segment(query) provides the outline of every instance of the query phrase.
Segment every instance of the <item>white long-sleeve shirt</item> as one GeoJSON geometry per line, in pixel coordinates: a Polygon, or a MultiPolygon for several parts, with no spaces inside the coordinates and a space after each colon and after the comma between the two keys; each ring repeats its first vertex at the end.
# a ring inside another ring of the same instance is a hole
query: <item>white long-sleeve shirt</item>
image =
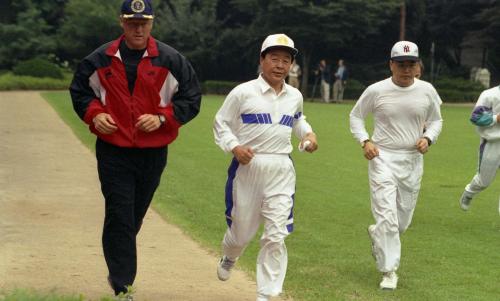
{"type": "Polygon", "coordinates": [[[416,143],[419,138],[428,137],[433,143],[437,140],[442,128],[442,119],[440,109],[441,100],[437,92],[430,83],[416,79],[410,87],[400,87],[393,83],[393,79],[389,78],[369,86],[363,93],[350,113],[350,126],[352,134],[360,143],[370,138],[365,126],[365,118],[371,113],[374,118],[374,130],[371,140],[378,146],[385,149],[404,152],[417,152],[416,143]],[[426,130],[424,135],[424,125],[426,130]]]}
{"type": "Polygon", "coordinates": [[[500,86],[499,86],[485,90],[481,93],[471,115],[470,121],[477,126],[477,131],[479,135],[483,138],[487,140],[496,140],[500,139],[500,125],[497,121],[497,115],[500,114],[500,86]]]}
{"type": "Polygon", "coordinates": [[[312,132],[312,129],[303,113],[303,97],[299,90],[285,83],[280,93],[276,94],[275,90],[260,76],[256,79],[239,85],[228,94],[222,106],[216,114],[213,129],[216,143],[224,152],[231,152],[233,148],[239,145],[249,146],[257,153],[288,154],[292,152],[291,136],[292,130],[298,138],[302,140],[306,134],[312,132]]]}

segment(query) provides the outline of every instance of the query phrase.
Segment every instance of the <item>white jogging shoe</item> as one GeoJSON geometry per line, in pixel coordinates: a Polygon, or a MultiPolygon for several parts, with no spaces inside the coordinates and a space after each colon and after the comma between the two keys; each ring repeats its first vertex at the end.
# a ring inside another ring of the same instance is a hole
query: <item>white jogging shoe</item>
{"type": "Polygon", "coordinates": [[[461,209],[465,211],[468,211],[473,198],[472,197],[467,191],[464,191],[461,197],[459,202],[460,204],[461,209]]]}
{"type": "Polygon", "coordinates": [[[383,275],[382,280],[380,284],[380,288],[384,290],[395,290],[397,287],[398,277],[395,271],[391,272],[383,273],[383,275]]]}

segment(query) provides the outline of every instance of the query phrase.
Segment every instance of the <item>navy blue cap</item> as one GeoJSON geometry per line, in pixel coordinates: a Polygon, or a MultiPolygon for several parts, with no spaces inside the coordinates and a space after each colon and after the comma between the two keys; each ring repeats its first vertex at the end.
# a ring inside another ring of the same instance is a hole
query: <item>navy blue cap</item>
{"type": "Polygon", "coordinates": [[[151,0],[124,0],[121,9],[121,17],[126,18],[152,19],[154,18],[152,5],[151,0]]]}

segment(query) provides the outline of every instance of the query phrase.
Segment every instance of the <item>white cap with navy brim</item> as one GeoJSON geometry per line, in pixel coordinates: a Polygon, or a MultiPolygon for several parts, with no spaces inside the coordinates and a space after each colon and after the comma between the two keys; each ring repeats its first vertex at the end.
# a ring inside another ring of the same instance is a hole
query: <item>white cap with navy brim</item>
{"type": "Polygon", "coordinates": [[[419,52],[418,47],[415,43],[407,41],[400,41],[396,43],[395,43],[391,51],[391,60],[396,61],[419,61],[419,52]]]}

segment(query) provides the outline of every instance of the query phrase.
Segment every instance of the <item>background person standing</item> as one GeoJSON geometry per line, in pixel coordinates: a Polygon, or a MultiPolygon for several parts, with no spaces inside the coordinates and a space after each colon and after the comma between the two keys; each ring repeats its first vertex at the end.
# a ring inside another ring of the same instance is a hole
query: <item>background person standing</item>
{"type": "Polygon", "coordinates": [[[137,269],[136,237],[159,182],[167,161],[167,146],[177,138],[179,128],[197,115],[200,108],[201,92],[195,72],[188,61],[174,49],[150,36],[153,25],[153,8],[150,0],[127,0],[122,3],[120,23],[124,33],[121,37],[100,47],[82,61],[75,72],[70,91],[75,111],[97,137],[96,153],[101,189],[105,199],[105,217],[102,240],[105,259],[109,270],[108,280],[116,295],[126,291],[126,287],[133,284],[137,269]]]}
{"type": "Polygon", "coordinates": [[[335,79],[335,81],[333,87],[333,102],[342,102],[343,100],[343,95],[347,79],[347,75],[348,73],[346,68],[344,64],[344,60],[340,59],[338,62],[338,66],[335,75],[334,73],[335,79]]]}
{"type": "Polygon", "coordinates": [[[423,156],[428,150],[430,145],[435,142],[442,129],[442,120],[440,110],[441,99],[431,84],[414,78],[419,58],[417,45],[406,40],[395,43],[391,51],[390,68],[393,76],[369,86],[363,93],[350,113],[350,127],[355,139],[361,143],[365,158],[369,160],[368,170],[372,212],[376,223],[369,226],[368,231],[372,244],[372,252],[379,270],[382,274],[381,289],[396,289],[398,281],[396,271],[400,265],[401,249],[400,235],[404,233],[411,223],[419,192],[423,170],[423,156]],[[374,119],[374,128],[372,140],[366,130],[364,120],[371,113],[374,119]],[[424,124],[428,126],[424,134],[424,124]]]}
{"type": "Polygon", "coordinates": [[[321,87],[320,92],[321,90],[321,97],[323,102],[328,103],[330,102],[330,89],[332,77],[331,74],[331,68],[329,64],[328,65],[325,59],[321,59],[318,68],[315,72],[316,75],[320,77],[321,81],[320,80],[321,87]]]}
{"type": "Polygon", "coordinates": [[[267,37],[262,44],[260,55],[262,73],[257,79],[239,85],[230,92],[215,117],[214,128],[215,143],[228,153],[232,153],[234,157],[228,171],[228,178],[226,186],[226,219],[228,227],[222,242],[223,254],[217,270],[218,278],[224,281],[229,279],[231,270],[245,248],[255,235],[261,223],[264,222],[264,231],[260,241],[261,246],[257,260],[257,301],[264,301],[281,293],[288,261],[285,239],[293,230],[293,212],[295,189],[295,171],[290,155],[292,150],[291,139],[292,131],[301,141],[301,145],[309,152],[314,152],[317,148],[316,137],[303,113],[303,98],[299,90],[286,84],[285,80],[297,52],[291,39],[284,34],[275,34],[267,37]]]}
{"type": "Polygon", "coordinates": [[[288,74],[288,84],[297,89],[299,89],[300,85],[299,77],[301,76],[301,70],[300,66],[296,63],[296,60],[294,60],[288,74]]]}

